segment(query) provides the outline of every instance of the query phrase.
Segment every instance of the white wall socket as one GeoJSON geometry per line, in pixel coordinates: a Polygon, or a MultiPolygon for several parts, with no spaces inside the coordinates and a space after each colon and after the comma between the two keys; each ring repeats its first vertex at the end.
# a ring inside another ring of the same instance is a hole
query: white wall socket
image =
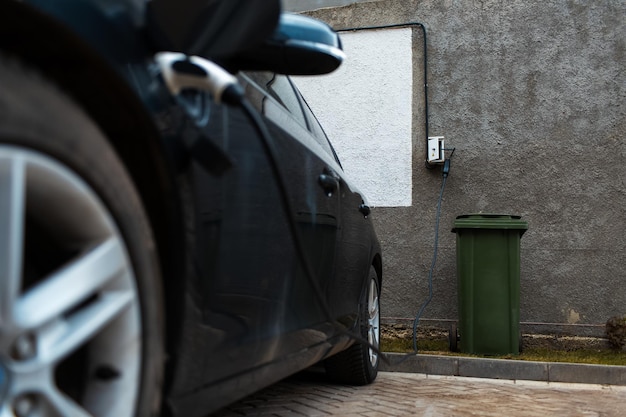
{"type": "Polygon", "coordinates": [[[441,163],[445,161],[444,142],[444,136],[434,136],[432,137],[428,137],[428,150],[427,161],[430,163],[441,163]]]}

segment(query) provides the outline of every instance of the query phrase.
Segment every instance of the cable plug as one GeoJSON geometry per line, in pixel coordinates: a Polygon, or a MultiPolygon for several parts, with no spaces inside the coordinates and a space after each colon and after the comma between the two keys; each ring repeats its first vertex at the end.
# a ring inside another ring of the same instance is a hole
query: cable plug
{"type": "Polygon", "coordinates": [[[447,150],[451,150],[450,156],[449,157],[445,159],[442,169],[442,177],[447,178],[449,174],[450,170],[451,163],[451,159],[454,153],[455,149],[456,148],[451,148],[453,149],[445,149],[447,150]]]}
{"type": "Polygon", "coordinates": [[[161,52],[155,55],[155,60],[161,69],[161,73],[166,85],[172,94],[177,95],[182,90],[188,88],[206,91],[212,95],[216,103],[225,102],[229,104],[239,105],[245,93],[238,83],[237,78],[218,65],[204,58],[196,56],[187,56],[181,53],[161,52]]]}
{"type": "Polygon", "coordinates": [[[446,158],[443,165],[442,170],[442,175],[445,179],[449,174],[451,162],[451,160],[450,158],[446,158]]]}

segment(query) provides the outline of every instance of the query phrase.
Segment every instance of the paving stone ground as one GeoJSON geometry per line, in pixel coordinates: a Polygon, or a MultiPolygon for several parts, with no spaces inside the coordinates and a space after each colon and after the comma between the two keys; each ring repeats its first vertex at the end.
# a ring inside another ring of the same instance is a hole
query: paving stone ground
{"type": "Polygon", "coordinates": [[[367,417],[412,416],[435,417],[467,417],[471,416],[496,417],[549,417],[553,416],[592,417],[626,417],[626,386],[616,386],[485,379],[390,372],[381,372],[375,382],[369,386],[355,387],[329,384],[321,375],[313,373],[302,373],[279,383],[245,399],[217,413],[213,417],[267,416],[286,417],[317,416],[367,417]]]}

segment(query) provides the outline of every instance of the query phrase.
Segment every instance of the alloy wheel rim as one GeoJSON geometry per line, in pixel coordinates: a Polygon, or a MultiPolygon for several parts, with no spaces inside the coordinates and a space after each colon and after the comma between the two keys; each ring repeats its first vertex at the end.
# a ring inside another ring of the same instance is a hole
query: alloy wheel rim
{"type": "MultiPolygon", "coordinates": [[[[370,282],[370,289],[368,293],[368,340],[369,344],[379,350],[380,332],[380,316],[379,299],[378,286],[376,280],[372,279],[370,282]]],[[[378,352],[371,348],[369,350],[369,359],[372,366],[375,367],[378,362],[378,352]]]]}
{"type": "Polygon", "coordinates": [[[4,366],[4,398],[0,405],[0,416],[131,416],[137,400],[141,358],[141,329],[138,296],[128,251],[109,211],[96,194],[78,175],[62,164],[43,154],[16,146],[0,145],[0,361],[4,366]]]}

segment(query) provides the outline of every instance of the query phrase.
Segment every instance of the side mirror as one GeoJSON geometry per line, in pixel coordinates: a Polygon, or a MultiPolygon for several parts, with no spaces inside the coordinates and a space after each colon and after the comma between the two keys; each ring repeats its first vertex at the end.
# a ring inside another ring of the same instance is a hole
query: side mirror
{"type": "Polygon", "coordinates": [[[338,34],[328,25],[315,19],[299,15],[283,13],[280,18],[278,26],[274,33],[260,46],[239,54],[222,63],[232,71],[245,70],[270,71],[283,74],[294,75],[316,75],[330,73],[339,67],[345,57],[338,34]]]}

